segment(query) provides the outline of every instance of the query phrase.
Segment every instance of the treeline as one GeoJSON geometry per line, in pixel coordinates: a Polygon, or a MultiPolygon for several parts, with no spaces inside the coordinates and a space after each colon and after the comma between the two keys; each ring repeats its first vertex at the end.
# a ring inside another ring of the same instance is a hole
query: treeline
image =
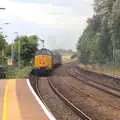
{"type": "Polygon", "coordinates": [[[54,49],[53,51],[59,52],[61,55],[71,55],[75,53],[71,50],[73,49],[67,49],[69,50],[65,49],[54,49]]]}
{"type": "Polygon", "coordinates": [[[94,0],[94,11],[95,13],[92,18],[88,19],[88,24],[82,35],[79,39],[77,46],[78,56],[81,62],[85,64],[94,64],[98,63],[103,64],[109,63],[116,62],[116,64],[120,64],[120,0],[94,0]]]}
{"type": "Polygon", "coordinates": [[[5,38],[1,32],[0,35],[0,65],[3,64],[7,64],[7,61],[10,57],[13,61],[13,64],[15,65],[19,65],[18,64],[19,61],[22,66],[27,65],[31,64],[32,59],[34,55],[34,54],[38,48],[38,37],[36,35],[28,36],[20,36],[16,37],[13,43],[12,44],[8,44],[5,38]]]}

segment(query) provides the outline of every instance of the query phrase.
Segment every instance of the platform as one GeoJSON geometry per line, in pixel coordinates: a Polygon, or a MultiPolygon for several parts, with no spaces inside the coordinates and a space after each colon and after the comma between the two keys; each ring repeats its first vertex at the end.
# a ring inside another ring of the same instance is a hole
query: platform
{"type": "Polygon", "coordinates": [[[0,120],[48,120],[48,118],[47,116],[41,107],[37,102],[30,90],[25,79],[12,79],[8,80],[0,80],[0,120]]]}

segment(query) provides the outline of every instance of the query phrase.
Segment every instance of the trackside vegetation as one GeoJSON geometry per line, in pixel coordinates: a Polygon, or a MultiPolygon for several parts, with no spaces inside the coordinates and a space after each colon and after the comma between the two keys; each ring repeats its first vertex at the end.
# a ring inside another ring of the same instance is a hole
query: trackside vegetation
{"type": "Polygon", "coordinates": [[[14,43],[10,44],[7,43],[5,38],[4,37],[2,33],[0,33],[0,64],[5,65],[7,64],[7,61],[10,57],[13,61],[13,65],[16,66],[18,65],[19,59],[20,57],[20,61],[21,67],[24,66],[28,66],[32,64],[32,59],[34,55],[34,54],[38,48],[38,37],[36,35],[26,36],[17,36],[14,41],[14,43]]]}
{"type": "Polygon", "coordinates": [[[33,58],[34,54],[38,48],[38,37],[36,35],[26,36],[17,36],[14,41],[14,43],[8,44],[3,34],[4,33],[0,33],[0,63],[1,69],[5,69],[5,78],[20,78],[27,77],[29,72],[31,71],[33,63],[33,58]],[[12,59],[12,64],[10,65],[8,65],[8,60],[11,59],[12,59]],[[20,67],[19,65],[20,63],[20,67]]]}
{"type": "Polygon", "coordinates": [[[87,22],[88,24],[81,37],[79,38],[77,46],[77,52],[80,62],[84,64],[103,64],[120,66],[120,0],[94,0],[94,12],[95,12],[92,18],[89,18],[87,22]]]}

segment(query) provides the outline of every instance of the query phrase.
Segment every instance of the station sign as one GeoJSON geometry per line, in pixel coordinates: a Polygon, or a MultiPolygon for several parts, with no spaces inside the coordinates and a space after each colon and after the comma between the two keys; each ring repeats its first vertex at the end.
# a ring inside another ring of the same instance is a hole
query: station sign
{"type": "Polygon", "coordinates": [[[13,65],[13,61],[12,58],[8,58],[7,64],[9,65],[13,65]]]}

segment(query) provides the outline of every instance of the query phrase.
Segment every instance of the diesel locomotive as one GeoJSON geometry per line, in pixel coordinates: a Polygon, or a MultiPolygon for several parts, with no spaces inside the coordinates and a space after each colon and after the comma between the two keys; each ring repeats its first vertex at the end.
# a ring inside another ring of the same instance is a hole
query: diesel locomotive
{"type": "Polygon", "coordinates": [[[53,70],[54,68],[62,64],[62,60],[61,56],[58,52],[52,51],[48,50],[50,49],[43,48],[39,50],[35,53],[34,60],[34,67],[31,72],[32,75],[40,76],[49,75],[50,75],[50,74],[53,70]]]}

